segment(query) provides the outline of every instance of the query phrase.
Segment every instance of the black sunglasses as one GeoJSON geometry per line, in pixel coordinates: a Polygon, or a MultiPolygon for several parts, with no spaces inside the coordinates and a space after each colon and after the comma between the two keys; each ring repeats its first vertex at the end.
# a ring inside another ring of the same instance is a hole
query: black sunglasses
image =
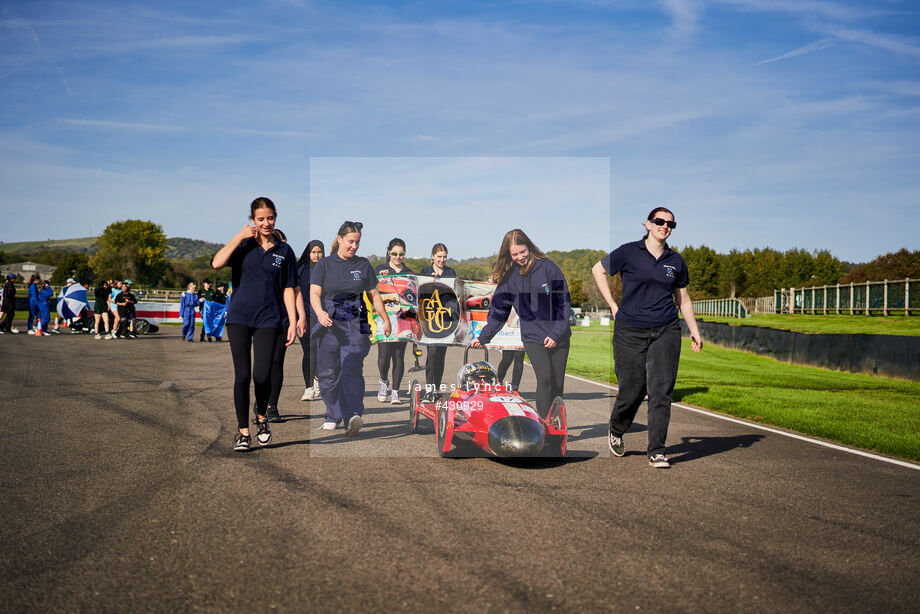
{"type": "Polygon", "coordinates": [[[340,236],[345,230],[346,232],[347,227],[351,226],[355,228],[359,231],[363,228],[363,223],[361,222],[345,221],[340,227],[339,232],[340,236]]]}
{"type": "Polygon", "coordinates": [[[667,225],[670,229],[675,229],[677,224],[676,221],[666,220],[659,218],[654,218],[649,220],[647,220],[656,225],[659,226],[667,225]]]}

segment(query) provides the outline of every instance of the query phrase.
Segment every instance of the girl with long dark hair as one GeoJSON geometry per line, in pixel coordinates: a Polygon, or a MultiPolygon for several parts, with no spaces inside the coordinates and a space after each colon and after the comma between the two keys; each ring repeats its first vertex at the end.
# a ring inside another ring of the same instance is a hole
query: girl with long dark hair
{"type": "Polygon", "coordinates": [[[299,284],[309,316],[306,333],[300,337],[303,352],[302,363],[302,371],[305,384],[305,390],[300,401],[316,400],[320,398],[320,390],[318,381],[316,377],[317,336],[310,334],[317,323],[315,312],[310,301],[310,286],[311,272],[316,265],[325,255],[325,250],[323,242],[319,240],[310,240],[297,263],[298,270],[299,284]]]}
{"type": "MultiPolygon", "coordinates": [[[[380,378],[378,385],[378,401],[385,402],[389,396],[391,404],[398,404],[402,401],[399,396],[399,390],[405,367],[404,357],[407,341],[378,342],[378,369],[380,378]],[[392,377],[387,376],[392,362],[392,377]]],[[[406,252],[405,242],[399,238],[392,238],[388,244],[387,249],[387,262],[377,267],[375,273],[378,277],[388,275],[407,275],[414,274],[413,270],[405,264],[406,252]]]]}
{"type": "Polygon", "coordinates": [[[291,247],[272,236],[278,212],[273,202],[265,197],[259,197],[250,204],[250,223],[243,227],[213,258],[211,264],[214,269],[220,269],[229,264],[232,269],[233,298],[227,319],[227,326],[234,368],[234,401],[238,428],[234,448],[239,451],[249,450],[251,443],[249,427],[249,388],[251,380],[255,387],[257,439],[261,445],[267,445],[272,439],[266,414],[271,388],[271,366],[279,331],[282,325],[282,309],[287,313],[288,325],[284,338],[289,346],[296,338],[295,288],[297,281],[295,261],[296,257],[291,247]]]}

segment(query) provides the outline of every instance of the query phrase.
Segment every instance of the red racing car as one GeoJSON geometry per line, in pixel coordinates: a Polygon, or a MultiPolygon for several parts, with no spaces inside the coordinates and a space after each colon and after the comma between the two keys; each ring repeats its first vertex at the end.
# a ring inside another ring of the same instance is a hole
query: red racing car
{"type": "Polygon", "coordinates": [[[439,456],[450,456],[455,444],[468,442],[491,455],[508,458],[541,456],[562,457],[566,452],[567,434],[565,405],[561,397],[555,398],[545,419],[516,392],[498,383],[495,371],[487,361],[489,353],[486,349],[486,361],[467,362],[469,347],[464,355],[464,365],[458,375],[458,386],[450,394],[424,395],[424,385],[413,380],[411,384],[410,432],[418,432],[421,417],[429,418],[434,423],[439,456]]]}

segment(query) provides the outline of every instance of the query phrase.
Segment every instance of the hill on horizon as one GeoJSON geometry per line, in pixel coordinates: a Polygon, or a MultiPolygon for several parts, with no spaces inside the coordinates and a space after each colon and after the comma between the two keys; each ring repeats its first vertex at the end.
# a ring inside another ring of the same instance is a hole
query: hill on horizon
{"type": "MultiPolygon", "coordinates": [[[[92,254],[96,253],[95,242],[98,237],[77,238],[6,243],[0,241],[0,251],[8,255],[25,254],[39,254],[43,252],[54,251],[65,253],[81,253],[92,254]]],[[[167,247],[165,255],[168,259],[192,259],[204,256],[210,257],[221,248],[221,244],[182,237],[167,238],[167,247]]]]}

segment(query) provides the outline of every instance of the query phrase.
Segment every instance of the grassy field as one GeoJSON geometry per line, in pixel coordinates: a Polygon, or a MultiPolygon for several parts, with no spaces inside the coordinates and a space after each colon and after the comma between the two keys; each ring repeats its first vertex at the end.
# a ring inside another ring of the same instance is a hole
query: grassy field
{"type": "MultiPolygon", "coordinates": [[[[689,340],[684,339],[674,400],[854,446],[920,461],[920,384],[865,375],[839,372],[787,364],[744,352],[707,346],[697,355],[690,350],[689,340]]],[[[601,381],[617,382],[613,372],[611,334],[574,335],[567,369],[569,373],[601,381]]]]}
{"type": "Polygon", "coordinates": [[[81,238],[24,242],[4,243],[0,242],[0,251],[10,254],[21,252],[34,251],[40,249],[57,249],[61,248],[65,251],[70,250],[88,249],[94,244],[98,237],[81,238]]]}
{"type": "MultiPolygon", "coordinates": [[[[726,323],[732,325],[750,325],[806,333],[849,334],[881,334],[907,336],[920,336],[920,317],[889,316],[797,315],[771,315],[756,315],[747,319],[713,317],[709,316],[697,317],[701,321],[726,323]]],[[[599,321],[592,319],[590,327],[575,326],[572,332],[606,332],[612,330],[612,326],[601,326],[599,321]]]]}

